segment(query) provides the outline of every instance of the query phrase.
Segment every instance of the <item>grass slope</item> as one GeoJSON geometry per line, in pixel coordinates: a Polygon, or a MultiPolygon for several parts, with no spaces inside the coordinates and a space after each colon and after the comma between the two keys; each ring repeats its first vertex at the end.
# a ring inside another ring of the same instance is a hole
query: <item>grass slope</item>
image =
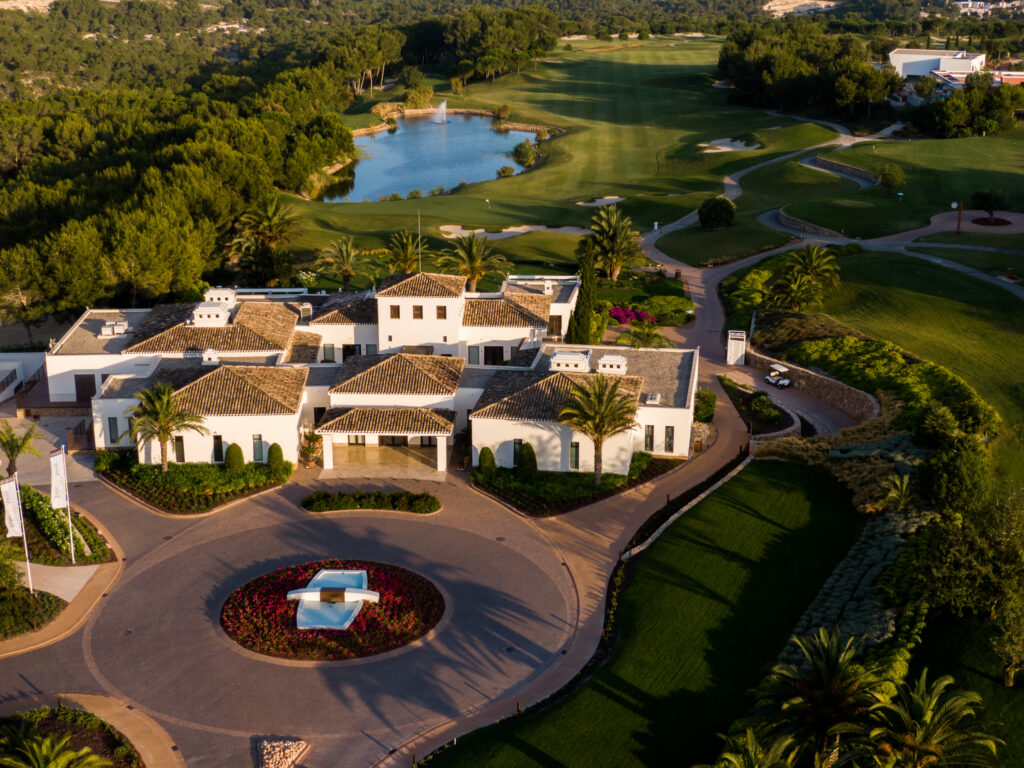
{"type": "Polygon", "coordinates": [[[545,160],[535,169],[511,178],[472,184],[454,195],[381,203],[323,203],[285,196],[305,222],[294,244],[304,257],[341,233],[354,235],[361,248],[381,247],[391,231],[416,228],[417,211],[421,214],[424,234],[439,237],[439,225],[453,223],[496,230],[513,224],[587,225],[594,210],[574,203],[608,195],[625,196],[623,207],[640,228],[677,219],[692,210],[705,195],[720,193],[722,176],[774,156],[828,140],[835,134],[820,126],[798,123],[727,103],[725,91],[711,88],[706,74],[715,64],[720,40],[702,40],[621,44],[557,54],[562,61],[544,64],[485,83],[472,84],[461,98],[442,91],[435,100],[446,98],[450,108],[510,106],[511,119],[564,127],[567,132],[542,144],[545,160]],[[721,137],[749,137],[753,131],[766,145],[763,150],[705,155],[695,145],[721,137]]]}
{"type": "Polygon", "coordinates": [[[1024,303],[1007,291],[911,257],[889,254],[865,254],[842,259],[842,286],[829,300],[824,308],[829,315],[872,336],[893,341],[922,358],[944,365],[967,380],[998,410],[1004,421],[1000,435],[992,443],[999,478],[1013,488],[1024,483],[1024,360],[1021,330],[1024,326],[1024,303]]]}
{"type": "Polygon", "coordinates": [[[1024,253],[1008,253],[1002,252],[973,250],[969,248],[958,249],[950,248],[930,248],[925,245],[919,246],[915,243],[909,250],[954,261],[993,275],[1002,275],[1006,273],[1008,267],[1012,267],[1018,275],[1024,275],[1024,253]]]}
{"type": "Polygon", "coordinates": [[[758,460],[673,525],[638,562],[619,605],[618,639],[609,657],[580,688],[552,707],[490,727],[459,740],[458,747],[440,756],[431,766],[613,766],[684,765],[713,759],[722,743],[716,736],[749,707],[748,689],[767,671],[798,618],[833,567],[843,557],[861,528],[844,492],[831,478],[806,466],[758,460]]]}
{"type": "Polygon", "coordinates": [[[880,186],[824,199],[807,199],[787,206],[787,212],[804,220],[828,227],[852,237],[873,238],[928,225],[931,215],[948,211],[952,201],[969,201],[972,194],[979,189],[994,187],[1004,190],[1012,201],[1024,198],[1024,175],[1018,171],[1024,167],[1024,127],[988,137],[863,144],[829,155],[843,162],[874,171],[889,162],[904,168],[906,179],[903,198],[888,196],[880,186]]]}

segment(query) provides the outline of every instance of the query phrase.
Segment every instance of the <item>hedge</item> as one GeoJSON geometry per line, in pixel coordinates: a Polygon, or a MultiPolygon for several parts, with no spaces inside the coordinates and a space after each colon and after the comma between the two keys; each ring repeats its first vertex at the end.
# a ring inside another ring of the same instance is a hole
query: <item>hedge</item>
{"type": "MultiPolygon", "coordinates": [[[[20,485],[23,512],[27,526],[34,526],[47,544],[35,539],[30,541],[30,548],[34,562],[47,565],[70,565],[70,549],[67,511],[53,509],[47,496],[27,485],[20,485]],[[40,545],[44,551],[38,551],[40,545]]],[[[80,536],[75,538],[75,560],[79,564],[108,562],[111,558],[111,551],[106,541],[87,520],[72,512],[72,524],[80,536]],[[90,551],[87,555],[82,541],[87,544],[90,551]]]]}
{"type": "Polygon", "coordinates": [[[427,493],[398,492],[388,493],[381,491],[362,492],[360,491],[331,493],[323,489],[301,499],[301,506],[312,512],[321,512],[341,510],[365,509],[407,511],[416,514],[428,514],[440,510],[441,504],[437,497],[427,493]]]}

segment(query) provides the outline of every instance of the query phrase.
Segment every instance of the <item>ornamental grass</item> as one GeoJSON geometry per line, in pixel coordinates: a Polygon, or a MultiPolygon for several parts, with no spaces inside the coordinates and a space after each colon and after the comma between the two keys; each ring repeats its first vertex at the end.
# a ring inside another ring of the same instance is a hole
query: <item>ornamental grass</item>
{"type": "Polygon", "coordinates": [[[358,560],[325,559],[279,569],[251,581],[230,595],[222,610],[221,623],[227,634],[245,648],[268,656],[305,660],[336,660],[366,657],[396,649],[425,635],[438,623],[444,612],[444,600],[438,589],[426,578],[398,566],[358,560]],[[345,630],[299,630],[296,625],[297,601],[286,600],[288,591],[305,586],[322,569],[367,570],[368,589],[380,592],[379,603],[365,602],[350,627],[345,630]]]}

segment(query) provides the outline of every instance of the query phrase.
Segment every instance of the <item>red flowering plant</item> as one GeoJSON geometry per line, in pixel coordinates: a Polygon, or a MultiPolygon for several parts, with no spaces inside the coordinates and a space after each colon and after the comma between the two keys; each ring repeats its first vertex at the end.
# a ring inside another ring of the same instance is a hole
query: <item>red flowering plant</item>
{"type": "Polygon", "coordinates": [[[231,594],[222,609],[221,622],[226,634],[245,648],[266,655],[303,660],[332,660],[358,658],[383,653],[407,644],[429,632],[444,614],[444,600],[438,589],[427,579],[401,567],[368,561],[326,559],[282,568],[252,580],[231,594]],[[305,586],[322,569],[367,570],[368,588],[380,593],[379,603],[365,602],[350,627],[345,630],[299,630],[296,625],[297,602],[287,600],[287,591],[305,586]]]}

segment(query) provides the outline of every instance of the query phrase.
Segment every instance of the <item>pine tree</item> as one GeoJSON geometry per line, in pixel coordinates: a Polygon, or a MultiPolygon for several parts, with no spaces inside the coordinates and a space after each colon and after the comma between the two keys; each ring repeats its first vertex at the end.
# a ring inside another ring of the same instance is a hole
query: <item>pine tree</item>
{"type": "Polygon", "coordinates": [[[581,279],[581,283],[575,309],[569,321],[565,339],[568,344],[589,344],[591,340],[595,300],[596,260],[596,254],[592,237],[588,237],[581,241],[577,252],[579,256],[579,266],[578,273],[581,279]]]}

